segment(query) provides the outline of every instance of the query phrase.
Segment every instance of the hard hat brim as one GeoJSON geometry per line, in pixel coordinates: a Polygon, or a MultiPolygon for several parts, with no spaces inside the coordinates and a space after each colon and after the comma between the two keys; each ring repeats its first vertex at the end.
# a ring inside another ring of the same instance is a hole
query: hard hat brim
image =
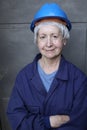
{"type": "Polygon", "coordinates": [[[67,19],[63,19],[65,18],[50,16],[52,17],[43,17],[36,19],[31,22],[30,28],[32,32],[34,32],[35,24],[39,21],[44,19],[53,18],[60,19],[60,20],[65,22],[66,24],[66,26],[68,29],[70,31],[72,27],[71,22],[67,19]]]}

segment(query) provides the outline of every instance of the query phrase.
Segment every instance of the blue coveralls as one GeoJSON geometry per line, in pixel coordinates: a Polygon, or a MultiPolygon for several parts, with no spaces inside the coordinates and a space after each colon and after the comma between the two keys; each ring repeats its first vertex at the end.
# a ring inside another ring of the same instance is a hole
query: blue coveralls
{"type": "Polygon", "coordinates": [[[57,73],[54,80],[53,80],[52,84],[48,93],[46,91],[40,78],[37,68],[37,61],[41,56],[40,54],[35,57],[34,61],[22,69],[17,76],[8,105],[7,112],[8,117],[11,125],[12,125],[12,130],[87,130],[87,78],[78,68],[67,61],[66,61],[64,57],[62,56],[58,72],[57,73]],[[44,119],[49,119],[47,118],[51,115],[62,115],[62,114],[71,116],[70,117],[70,121],[67,123],[58,128],[53,128],[55,129],[49,128],[47,127],[46,120],[44,122],[44,119]]]}

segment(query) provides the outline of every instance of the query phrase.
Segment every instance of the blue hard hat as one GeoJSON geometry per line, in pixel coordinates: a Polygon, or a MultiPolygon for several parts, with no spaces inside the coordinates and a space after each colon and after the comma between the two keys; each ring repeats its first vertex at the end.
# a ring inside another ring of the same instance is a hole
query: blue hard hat
{"type": "Polygon", "coordinates": [[[66,21],[66,25],[70,32],[72,26],[71,23],[66,14],[61,8],[58,4],[54,3],[47,3],[43,5],[35,15],[33,21],[31,23],[30,27],[31,31],[34,31],[35,23],[39,21],[40,20],[48,18],[57,18],[64,21],[65,23],[66,21]]]}

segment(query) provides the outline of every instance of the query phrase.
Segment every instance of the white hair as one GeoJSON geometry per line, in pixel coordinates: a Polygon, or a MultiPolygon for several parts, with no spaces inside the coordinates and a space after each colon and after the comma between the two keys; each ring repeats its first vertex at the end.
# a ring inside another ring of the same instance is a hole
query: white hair
{"type": "Polygon", "coordinates": [[[38,42],[37,41],[38,32],[41,26],[46,25],[50,25],[57,26],[61,33],[63,38],[64,39],[68,40],[70,36],[70,34],[68,28],[64,25],[60,23],[54,22],[43,22],[41,23],[34,28],[34,43],[38,42]]]}

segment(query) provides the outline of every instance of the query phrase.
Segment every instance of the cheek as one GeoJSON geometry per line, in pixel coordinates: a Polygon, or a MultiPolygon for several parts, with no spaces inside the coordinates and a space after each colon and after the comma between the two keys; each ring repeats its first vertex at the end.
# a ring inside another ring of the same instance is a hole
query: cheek
{"type": "Polygon", "coordinates": [[[44,46],[42,45],[44,44],[39,43],[37,43],[37,46],[40,51],[44,46]]]}
{"type": "Polygon", "coordinates": [[[55,42],[55,47],[60,48],[62,48],[64,46],[63,42],[57,42],[56,44],[55,42]]]}

